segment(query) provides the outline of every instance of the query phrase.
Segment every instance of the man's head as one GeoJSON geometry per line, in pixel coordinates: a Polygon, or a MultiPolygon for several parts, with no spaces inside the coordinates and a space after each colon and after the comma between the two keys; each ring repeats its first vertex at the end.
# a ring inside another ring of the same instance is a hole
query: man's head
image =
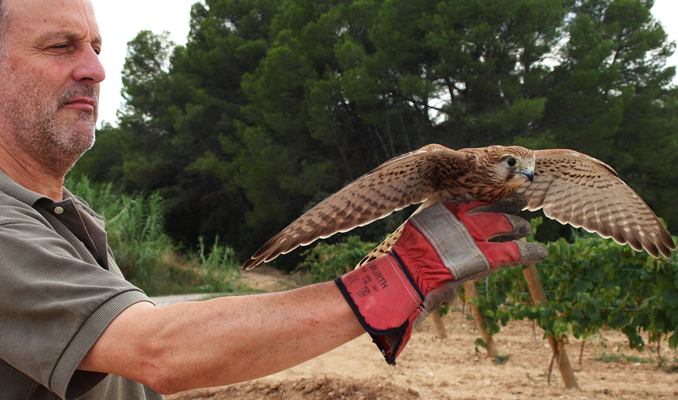
{"type": "Polygon", "coordinates": [[[0,0],[0,49],[4,55],[0,57],[0,139],[5,142],[1,144],[14,154],[29,159],[54,176],[63,176],[83,153],[93,145],[95,127],[98,111],[99,84],[105,77],[104,69],[98,59],[101,41],[92,5],[89,0],[0,0]]]}

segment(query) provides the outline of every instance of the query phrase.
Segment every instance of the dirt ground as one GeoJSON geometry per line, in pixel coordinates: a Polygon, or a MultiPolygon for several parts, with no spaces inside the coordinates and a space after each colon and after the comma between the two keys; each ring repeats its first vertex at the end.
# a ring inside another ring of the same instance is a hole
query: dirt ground
{"type": "MultiPolygon", "coordinates": [[[[346,399],[365,400],[388,399],[474,399],[479,400],[544,398],[549,399],[678,399],[678,370],[658,367],[656,354],[647,350],[641,353],[629,349],[624,334],[608,330],[586,342],[580,362],[581,341],[571,338],[566,350],[573,365],[581,390],[566,389],[555,366],[549,382],[548,375],[551,353],[548,343],[542,339],[543,332],[529,321],[513,321],[495,337],[499,353],[510,358],[502,365],[487,358],[483,348],[476,349],[474,342],[478,335],[473,320],[462,314],[460,305],[456,305],[450,313],[443,319],[448,337],[440,340],[430,319],[416,331],[394,368],[386,364],[367,334],[322,356],[280,373],[253,381],[229,386],[189,391],[166,397],[168,400],[275,399],[299,400],[304,399],[346,399]],[[612,362],[597,361],[602,355],[622,355],[639,357],[612,362]]],[[[269,268],[252,277],[242,276],[252,285],[268,290],[288,289],[297,283],[269,268]]],[[[668,348],[668,343],[662,342],[662,355],[674,365],[678,354],[668,348]]]]}

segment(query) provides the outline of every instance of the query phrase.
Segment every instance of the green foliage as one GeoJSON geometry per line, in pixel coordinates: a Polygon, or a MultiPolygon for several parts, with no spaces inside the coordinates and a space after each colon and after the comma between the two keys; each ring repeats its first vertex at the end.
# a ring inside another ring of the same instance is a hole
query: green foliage
{"type": "Polygon", "coordinates": [[[441,318],[445,316],[450,313],[450,309],[449,305],[444,305],[438,308],[438,314],[441,318]]]}
{"type": "Polygon", "coordinates": [[[127,279],[150,295],[172,294],[194,292],[243,293],[251,290],[240,281],[240,269],[233,249],[220,244],[217,238],[208,252],[201,237],[199,246],[195,254],[190,254],[187,261],[177,254],[169,236],[164,232],[163,201],[159,194],[127,196],[118,194],[110,183],[102,186],[93,185],[86,176],[77,180],[70,175],[64,184],[76,195],[84,199],[92,208],[106,218],[106,228],[109,244],[115,256],[117,264],[127,279]]]}
{"type": "MultiPolygon", "coordinates": [[[[73,176],[89,175],[97,182],[113,182],[126,193],[159,193],[151,196],[114,195],[111,185],[88,195],[111,224],[111,242],[127,275],[149,288],[161,288],[160,281],[190,281],[193,288],[217,289],[220,275],[230,276],[229,268],[217,266],[234,260],[217,241],[211,256],[205,256],[204,241],[220,237],[247,256],[310,206],[391,157],[435,141],[453,148],[517,143],[532,148],[572,148],[608,162],[674,230],[678,228],[678,89],[671,83],[676,69],[665,65],[675,48],[650,12],[652,0],[424,0],[420,1],[388,0],[204,0],[191,10],[191,32],[186,46],[175,47],[165,36],[143,31],[131,42],[123,76],[125,104],[117,127],[103,126],[94,147],[73,170],[73,176]],[[197,246],[202,268],[168,267],[159,260],[172,250],[162,226],[162,208],[169,234],[188,248],[197,246]],[[116,199],[106,211],[109,196],[116,199]]],[[[538,267],[551,304],[533,305],[519,268],[500,271],[488,280],[489,289],[476,303],[492,333],[512,318],[531,318],[556,338],[566,334],[586,338],[606,326],[622,330],[636,349],[644,345],[640,332],[650,332],[650,341],[665,335],[672,347],[678,346],[678,284],[676,258],[657,260],[600,238],[580,237],[571,244],[562,239],[549,243],[550,258],[538,267]]],[[[322,243],[306,254],[305,264],[318,281],[331,279],[356,263],[371,246],[354,237],[343,243],[322,243]]],[[[362,240],[377,241],[394,228],[395,217],[361,230],[362,240]]],[[[548,238],[569,237],[569,228],[541,228],[548,238]]],[[[295,258],[287,256],[279,262],[293,264],[295,258]]]]}
{"type": "MultiPolygon", "coordinates": [[[[190,36],[185,46],[174,46],[166,36],[142,32],[128,44],[129,53],[123,72],[125,106],[119,115],[119,127],[103,127],[93,150],[74,171],[102,182],[112,179],[127,192],[157,190],[164,199],[170,236],[192,249],[200,237],[221,237],[247,256],[323,195],[333,192],[389,158],[435,141],[453,148],[516,143],[534,148],[559,147],[577,149],[609,163],[674,228],[678,228],[678,211],[674,206],[678,185],[678,90],[670,84],[676,69],[664,65],[674,49],[660,24],[651,17],[649,0],[426,0],[413,2],[400,0],[205,0],[192,8],[190,36]]],[[[386,231],[360,231],[363,240],[377,241],[386,231]]],[[[285,257],[280,262],[294,263],[294,257],[285,257]]]]}
{"type": "Polygon", "coordinates": [[[348,236],[346,240],[335,244],[328,244],[324,242],[320,242],[311,249],[305,251],[302,255],[305,256],[305,260],[300,264],[295,271],[302,270],[308,270],[311,283],[324,282],[334,279],[353,269],[376,245],[376,243],[367,242],[363,242],[356,236],[348,236]]]}
{"type": "Polygon", "coordinates": [[[171,240],[164,232],[163,228],[162,199],[156,194],[148,197],[143,195],[129,196],[115,193],[110,183],[99,187],[92,185],[86,176],[76,182],[70,176],[64,185],[72,189],[73,193],[81,197],[95,210],[106,218],[106,227],[108,238],[108,242],[112,249],[116,258],[116,262],[126,278],[131,282],[153,294],[158,281],[163,279],[157,274],[162,268],[163,256],[173,251],[171,240]]]}
{"type": "Polygon", "coordinates": [[[570,244],[563,239],[545,245],[550,253],[548,258],[537,265],[541,281],[549,301],[549,305],[533,304],[520,267],[500,271],[489,278],[487,291],[474,299],[491,333],[495,333],[511,319],[533,319],[545,330],[545,336],[551,335],[558,338],[568,335],[586,339],[599,332],[603,326],[621,330],[628,337],[631,348],[642,349],[645,344],[641,334],[648,331],[650,341],[657,341],[660,336],[667,337],[671,348],[678,347],[678,258],[675,254],[671,259],[655,259],[644,252],[635,252],[628,246],[621,246],[610,240],[587,234],[570,244]]]}
{"type": "Polygon", "coordinates": [[[511,357],[512,356],[508,354],[506,355],[499,355],[499,354],[494,358],[493,362],[498,365],[504,365],[508,362],[511,357]]]}
{"type": "Polygon", "coordinates": [[[158,278],[157,272],[161,268],[163,255],[172,250],[172,244],[170,239],[163,231],[162,200],[159,195],[154,194],[148,197],[141,195],[133,196],[121,195],[118,202],[113,203],[110,207],[104,210],[107,221],[108,242],[114,251],[118,265],[125,276],[133,283],[148,287],[154,285],[158,278]]]}
{"type": "Polygon", "coordinates": [[[104,123],[103,126],[96,131],[96,145],[82,156],[68,174],[71,180],[78,180],[85,176],[93,182],[106,183],[115,182],[119,186],[124,179],[122,167],[124,149],[123,149],[119,130],[108,123],[104,123]]]}
{"type": "Polygon", "coordinates": [[[191,267],[194,272],[202,278],[201,284],[196,287],[194,291],[209,293],[233,293],[237,294],[252,291],[240,280],[240,265],[235,256],[234,248],[221,245],[217,236],[213,244],[208,252],[204,242],[204,238],[200,237],[196,254],[189,254],[188,260],[192,261],[191,267]]]}
{"type": "Polygon", "coordinates": [[[620,359],[624,358],[628,361],[634,363],[649,363],[653,362],[650,359],[631,355],[618,354],[602,352],[602,353],[596,355],[594,359],[596,361],[601,361],[607,363],[613,362],[614,363],[618,363],[620,359]]]}

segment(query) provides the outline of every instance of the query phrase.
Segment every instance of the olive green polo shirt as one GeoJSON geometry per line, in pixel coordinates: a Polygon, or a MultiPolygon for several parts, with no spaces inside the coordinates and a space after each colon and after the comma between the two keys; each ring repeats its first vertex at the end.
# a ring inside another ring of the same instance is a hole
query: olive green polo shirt
{"type": "Polygon", "coordinates": [[[140,384],[117,376],[76,370],[81,361],[112,320],[130,305],[143,301],[150,301],[144,293],[124,279],[107,244],[103,218],[92,211],[85,202],[64,189],[63,201],[57,202],[20,186],[0,171],[0,397],[4,400],[23,399],[161,399],[161,396],[140,384]]]}

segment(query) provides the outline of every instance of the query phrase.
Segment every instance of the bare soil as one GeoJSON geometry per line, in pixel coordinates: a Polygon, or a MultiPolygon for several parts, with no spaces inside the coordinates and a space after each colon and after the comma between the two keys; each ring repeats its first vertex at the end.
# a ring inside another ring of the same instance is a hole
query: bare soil
{"type": "MultiPolygon", "coordinates": [[[[474,341],[479,336],[473,320],[462,312],[462,305],[457,305],[443,319],[448,337],[444,339],[438,338],[433,322],[429,319],[416,331],[394,367],[387,365],[367,334],[320,357],[274,375],[248,382],[222,387],[193,390],[169,396],[167,400],[274,399],[300,400],[313,399],[345,399],[366,400],[389,399],[493,399],[678,399],[678,354],[662,341],[661,354],[666,361],[664,367],[659,368],[655,344],[641,353],[630,349],[622,332],[608,330],[586,342],[580,361],[581,340],[571,339],[566,348],[581,390],[565,388],[555,365],[550,378],[548,373],[552,354],[541,330],[530,321],[511,321],[495,338],[499,352],[509,359],[502,364],[486,357],[485,349],[475,347],[474,341]],[[607,362],[599,360],[605,355],[618,361],[607,362]]],[[[268,290],[284,290],[296,286],[299,281],[269,269],[256,273],[245,273],[242,278],[268,290]]]]}

